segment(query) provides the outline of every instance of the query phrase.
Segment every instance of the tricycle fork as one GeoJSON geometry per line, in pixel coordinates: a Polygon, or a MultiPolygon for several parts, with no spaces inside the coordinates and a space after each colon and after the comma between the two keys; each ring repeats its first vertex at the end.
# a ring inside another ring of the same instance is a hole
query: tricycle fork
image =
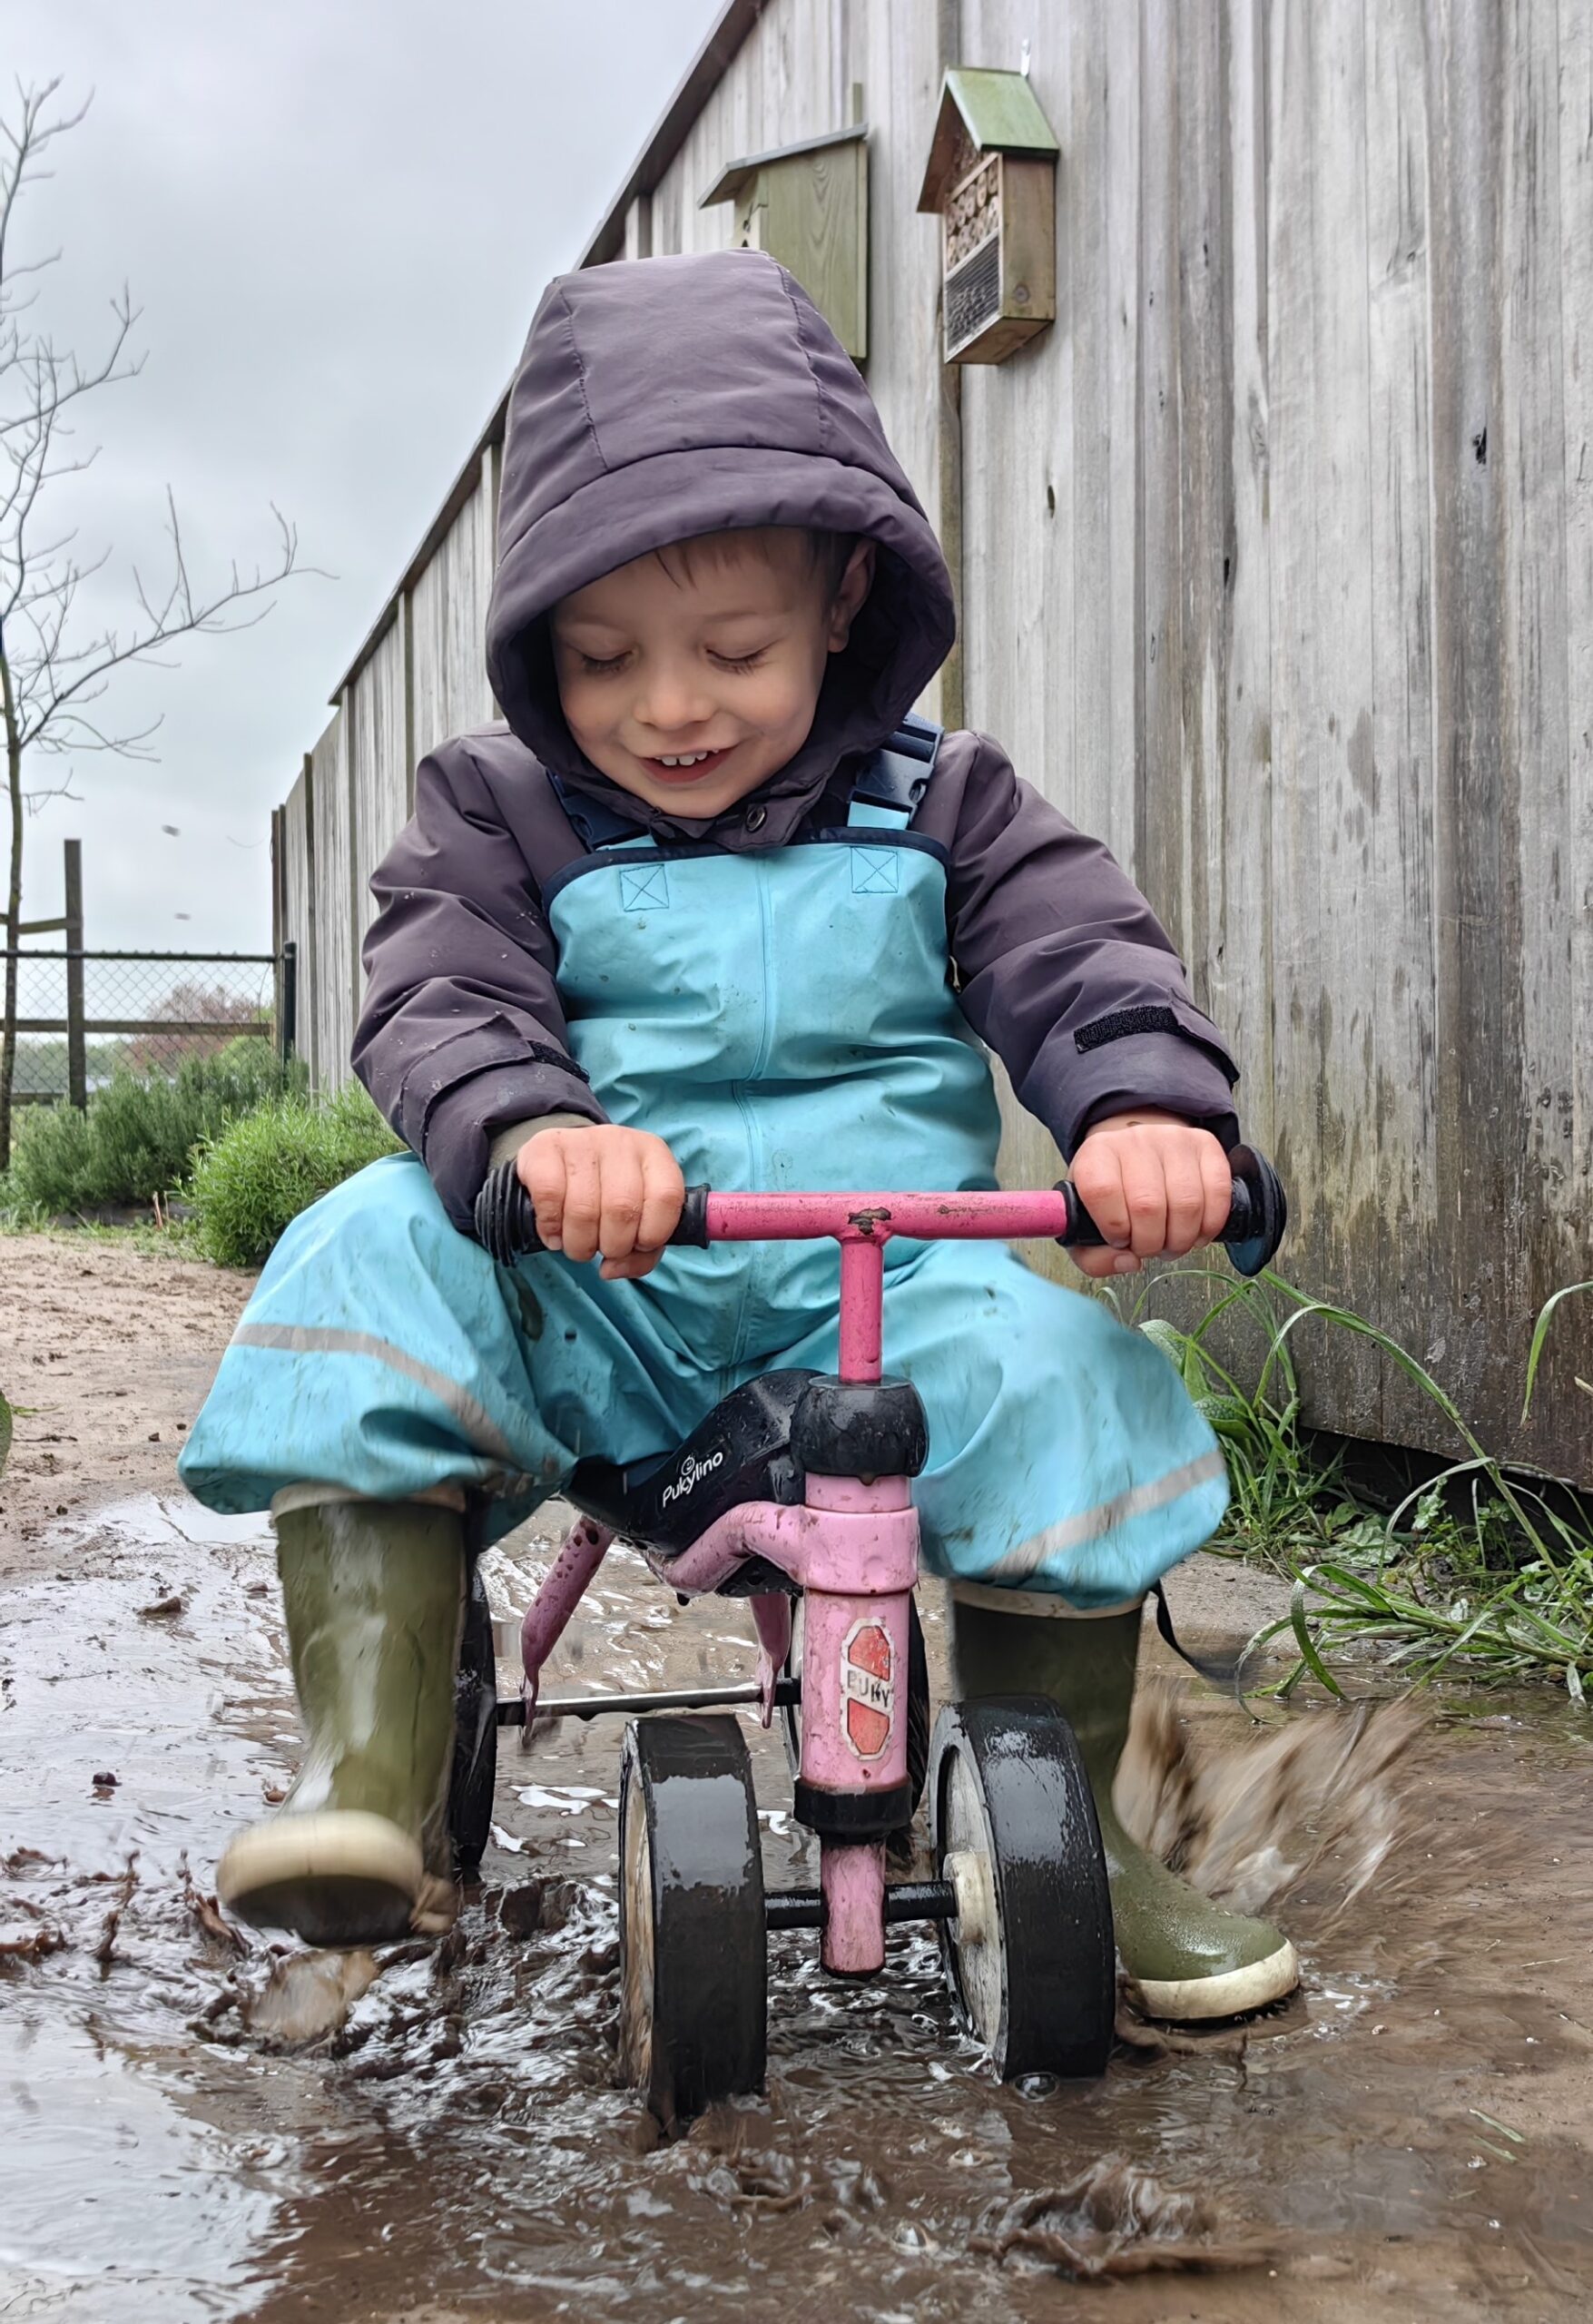
{"type": "Polygon", "coordinates": [[[542,1669],[615,1540],[613,1531],[583,1515],[570,1531],[523,1619],[521,1628],[524,1718],[523,1741],[530,1741],[542,1669]]]}

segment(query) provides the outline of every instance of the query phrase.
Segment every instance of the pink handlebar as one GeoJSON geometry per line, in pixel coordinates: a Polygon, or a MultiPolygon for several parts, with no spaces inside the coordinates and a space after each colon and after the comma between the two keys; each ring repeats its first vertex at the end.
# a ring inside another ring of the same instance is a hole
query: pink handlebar
{"type": "MultiPolygon", "coordinates": [[[[880,1248],[894,1236],[921,1240],[1050,1238],[1070,1248],[1100,1244],[1104,1238],[1072,1186],[1031,1191],[722,1193],[697,1184],[687,1187],[681,1217],[670,1242],[701,1248],[711,1242],[833,1238],[845,1249],[880,1248]]],[[[1271,1262],[1285,1230],[1288,1213],[1283,1190],[1269,1162],[1252,1149],[1239,1145],[1228,1156],[1233,1177],[1232,1209],[1222,1236],[1240,1273],[1253,1276],[1271,1262]]],[[[505,1266],[542,1249],[531,1201],[511,1160],[489,1173],[474,1206],[476,1236],[494,1259],[505,1266]]]]}
{"type": "Polygon", "coordinates": [[[1068,1200],[1062,1190],[1006,1192],[857,1194],[853,1192],[708,1193],[706,1203],[706,1232],[709,1242],[834,1238],[841,1242],[883,1242],[897,1235],[922,1240],[1055,1238],[1066,1233],[1069,1223],[1068,1200]]]}

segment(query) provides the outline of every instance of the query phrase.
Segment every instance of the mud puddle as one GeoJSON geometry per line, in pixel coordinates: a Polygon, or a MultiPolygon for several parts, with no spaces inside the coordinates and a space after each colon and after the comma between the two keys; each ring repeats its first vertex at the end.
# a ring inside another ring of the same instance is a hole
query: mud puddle
{"type": "MultiPolygon", "coordinates": [[[[257,1521],[229,1525],[178,1496],[108,1510],[54,1536],[49,1577],[0,1592],[0,2312],[9,2319],[484,2319],[915,2318],[1541,2318],[1583,2312],[1593,2283],[1593,1936],[1586,1728],[1544,1703],[1460,1703],[1400,1767],[1402,1818],[1375,1879],[1347,1905],[1355,1851],[1322,1827],[1283,1853],[1297,1870],[1284,1912],[1307,1968],[1304,1995],[1240,2043],[1225,2034],[1121,2052],[1099,2088],[997,2088],[951,2024],[931,1940],[897,1931],[886,1980],[860,1990],[820,1978],[806,1938],[781,1939],[772,1961],[770,2093],[664,2146],[615,2076],[616,1727],[568,1723],[500,1760],[497,1841],[457,1929],[441,1945],[315,1959],[240,1944],[207,1903],[220,1846],[286,1781],[295,1744],[268,1543],[257,1521]],[[1110,2259],[1225,2268],[1101,2285],[1059,2281],[1110,2259]]],[[[616,1552],[561,1652],[556,1683],[661,1685],[752,1668],[739,1609],[723,1602],[680,1610],[616,1552]]],[[[752,1730],[770,1881],[811,1878],[777,1742],[752,1730]]],[[[522,1605],[546,1551],[524,1538],[496,1561],[501,1605],[522,1605]]],[[[1204,1708],[1193,1720],[1198,1746],[1227,1738],[1232,1714],[1204,1708]]]]}

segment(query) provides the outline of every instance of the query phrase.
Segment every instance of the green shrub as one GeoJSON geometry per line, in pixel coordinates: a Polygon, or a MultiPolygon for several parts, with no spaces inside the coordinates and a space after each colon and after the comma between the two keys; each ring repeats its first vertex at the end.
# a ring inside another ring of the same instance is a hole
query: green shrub
{"type": "Polygon", "coordinates": [[[197,1144],[219,1135],[230,1119],[303,1086],[302,1067],[283,1067],[267,1041],[249,1035],[232,1040],[215,1056],[187,1059],[174,1075],[117,1073],[107,1087],[92,1094],[85,1113],[65,1105],[25,1109],[17,1122],[6,1196],[17,1208],[54,1214],[147,1200],[181,1184],[197,1144]]]}
{"type": "Polygon", "coordinates": [[[223,1265],[246,1267],[261,1265],[291,1220],[312,1203],[367,1164],[401,1148],[362,1087],[351,1083],[325,1102],[291,1095],[280,1098],[235,1120],[201,1146],[188,1192],[196,1212],[196,1237],[206,1256],[223,1265]]]}

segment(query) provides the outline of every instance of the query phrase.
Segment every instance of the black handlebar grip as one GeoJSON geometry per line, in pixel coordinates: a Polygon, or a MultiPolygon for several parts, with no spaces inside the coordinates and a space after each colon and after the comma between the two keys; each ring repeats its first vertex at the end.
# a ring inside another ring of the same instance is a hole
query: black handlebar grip
{"type": "MultiPolygon", "coordinates": [[[[533,1201],[518,1177],[515,1161],[507,1160],[490,1172],[477,1198],[473,1212],[476,1238],[497,1264],[510,1265],[521,1257],[543,1252],[546,1247],[536,1231],[533,1201]]],[[[680,1220],[669,1239],[671,1244],[707,1247],[707,1185],[688,1186],[680,1220]]]]}
{"type": "MultiPolygon", "coordinates": [[[[1288,1213],[1285,1192],[1272,1165],[1254,1149],[1239,1145],[1228,1156],[1234,1180],[1230,1215],[1219,1239],[1227,1247],[1235,1270],[1245,1276],[1258,1275],[1273,1260],[1286,1231],[1288,1213]]],[[[1067,1225],[1058,1242],[1065,1247],[1105,1246],[1106,1239],[1071,1184],[1061,1187],[1067,1201],[1067,1225]]]]}

